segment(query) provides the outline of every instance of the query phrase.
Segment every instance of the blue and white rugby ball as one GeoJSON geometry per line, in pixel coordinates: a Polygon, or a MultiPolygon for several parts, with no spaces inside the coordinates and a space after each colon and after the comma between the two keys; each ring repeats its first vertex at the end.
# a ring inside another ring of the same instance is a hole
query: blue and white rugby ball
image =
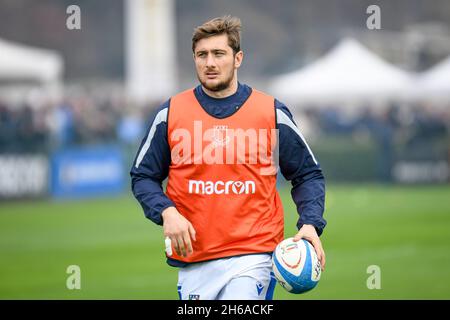
{"type": "Polygon", "coordinates": [[[288,238],[278,244],[273,254],[272,260],[273,270],[276,278],[281,286],[289,292],[297,294],[306,292],[313,289],[316,286],[320,279],[321,273],[321,266],[314,248],[308,241],[302,239],[295,243],[292,238],[288,238]]]}

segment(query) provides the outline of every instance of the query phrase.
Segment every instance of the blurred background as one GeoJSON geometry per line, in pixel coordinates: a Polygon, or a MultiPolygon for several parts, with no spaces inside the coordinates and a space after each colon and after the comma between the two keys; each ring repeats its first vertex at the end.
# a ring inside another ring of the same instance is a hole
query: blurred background
{"type": "MultiPolygon", "coordinates": [[[[417,0],[377,1],[335,0],[229,1],[207,0],[74,0],[3,0],[0,4],[0,299],[177,299],[177,271],[165,264],[162,229],[146,219],[130,191],[129,169],[155,109],[175,93],[197,85],[191,47],[193,28],[214,17],[229,14],[241,17],[244,62],[239,71],[240,81],[274,96],[288,106],[322,167],[327,181],[326,218],[328,225],[322,237],[327,257],[327,267],[317,288],[305,295],[290,295],[278,286],[275,292],[275,299],[450,299],[450,2],[417,0]],[[81,289],[70,290],[67,285],[69,265],[78,265],[81,271],[81,289]],[[380,287],[370,289],[373,278],[371,266],[379,266],[380,287]]],[[[279,175],[279,188],[285,209],[286,237],[294,234],[297,213],[290,196],[290,184],[279,175]]]]}

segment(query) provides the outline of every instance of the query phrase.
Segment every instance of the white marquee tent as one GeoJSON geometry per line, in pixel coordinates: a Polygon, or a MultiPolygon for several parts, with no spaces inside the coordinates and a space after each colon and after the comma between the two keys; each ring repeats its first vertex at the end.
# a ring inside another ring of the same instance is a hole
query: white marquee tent
{"type": "Polygon", "coordinates": [[[54,83],[59,81],[62,75],[63,69],[63,60],[60,54],[54,51],[35,48],[0,39],[0,81],[18,81],[27,80],[36,81],[40,83],[54,83]]]}
{"type": "Polygon", "coordinates": [[[365,101],[381,101],[391,99],[401,99],[406,96],[412,79],[410,74],[386,62],[353,39],[344,39],[327,54],[309,65],[297,71],[277,77],[272,83],[269,92],[280,99],[298,105],[304,103],[354,102],[365,101]]]}
{"type": "Polygon", "coordinates": [[[415,96],[420,98],[433,99],[450,99],[450,56],[445,59],[427,71],[421,74],[418,78],[414,85],[416,89],[415,92],[415,96]]]}
{"type": "Polygon", "coordinates": [[[0,40],[0,96],[2,100],[14,103],[30,100],[34,102],[33,106],[38,106],[37,102],[40,98],[44,99],[58,99],[61,95],[62,90],[63,60],[62,56],[58,52],[28,46],[1,39],[0,40]]]}

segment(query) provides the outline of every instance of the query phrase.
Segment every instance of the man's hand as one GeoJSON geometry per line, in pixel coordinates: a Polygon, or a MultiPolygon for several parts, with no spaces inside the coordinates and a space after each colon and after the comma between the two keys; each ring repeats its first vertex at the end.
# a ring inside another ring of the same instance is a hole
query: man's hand
{"type": "Polygon", "coordinates": [[[306,224],[301,227],[299,231],[294,237],[293,241],[298,241],[303,238],[304,239],[310,241],[313,246],[317,254],[319,260],[321,264],[321,268],[323,272],[325,269],[325,253],[322,246],[321,242],[317,233],[314,226],[306,224]]]}
{"type": "Polygon", "coordinates": [[[175,207],[167,207],[162,213],[164,237],[169,237],[177,254],[181,256],[185,257],[192,253],[193,251],[191,240],[191,238],[196,242],[196,238],[195,236],[196,232],[192,225],[185,217],[181,215],[175,207]]]}

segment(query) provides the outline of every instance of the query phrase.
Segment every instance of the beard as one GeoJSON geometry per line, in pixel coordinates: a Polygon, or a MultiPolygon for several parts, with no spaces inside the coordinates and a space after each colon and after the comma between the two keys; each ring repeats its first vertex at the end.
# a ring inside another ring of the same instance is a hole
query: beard
{"type": "Polygon", "coordinates": [[[231,70],[231,71],[224,80],[214,85],[210,85],[205,81],[203,81],[198,73],[197,74],[198,79],[200,83],[201,83],[203,87],[211,91],[216,92],[224,90],[230,87],[232,80],[233,82],[234,76],[234,69],[231,70]]]}

